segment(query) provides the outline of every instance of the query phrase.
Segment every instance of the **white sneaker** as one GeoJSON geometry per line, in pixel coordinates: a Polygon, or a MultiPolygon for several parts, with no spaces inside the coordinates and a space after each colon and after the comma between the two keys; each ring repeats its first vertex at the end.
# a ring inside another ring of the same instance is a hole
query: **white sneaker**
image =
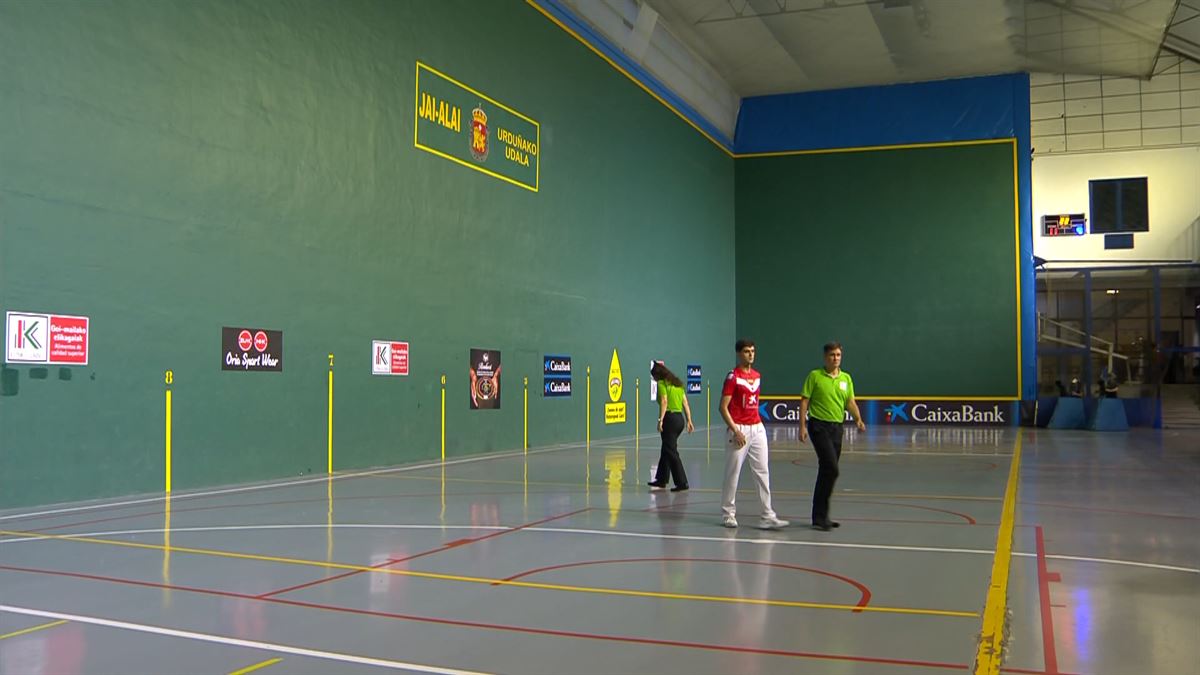
{"type": "Polygon", "coordinates": [[[722,523],[724,527],[729,528],[738,528],[738,522],[734,516],[724,516],[722,523]]]}
{"type": "Polygon", "coordinates": [[[789,525],[789,521],[780,519],[777,517],[771,516],[773,517],[765,517],[761,518],[757,526],[759,529],[768,530],[775,530],[783,528],[789,525]]]}

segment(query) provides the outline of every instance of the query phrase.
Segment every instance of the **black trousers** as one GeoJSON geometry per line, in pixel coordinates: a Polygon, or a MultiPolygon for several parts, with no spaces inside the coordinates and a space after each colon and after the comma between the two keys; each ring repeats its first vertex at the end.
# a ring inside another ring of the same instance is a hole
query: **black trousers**
{"type": "Polygon", "coordinates": [[[657,484],[664,485],[668,482],[668,478],[672,478],[676,487],[685,487],[689,485],[678,450],[677,441],[685,427],[685,419],[682,412],[668,412],[663,418],[663,429],[661,433],[662,445],[660,457],[657,467],[655,478],[657,484]]]}
{"type": "Polygon", "coordinates": [[[822,523],[829,519],[829,504],[831,495],[839,473],[839,464],[843,435],[843,424],[813,419],[808,420],[808,429],[818,460],[818,471],[813,499],[812,520],[814,524],[822,523]]]}

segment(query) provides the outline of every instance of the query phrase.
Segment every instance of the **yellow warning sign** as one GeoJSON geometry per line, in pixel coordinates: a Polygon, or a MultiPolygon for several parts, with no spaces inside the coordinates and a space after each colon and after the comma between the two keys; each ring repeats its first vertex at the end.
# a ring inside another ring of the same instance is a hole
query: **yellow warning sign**
{"type": "Polygon", "coordinates": [[[611,402],[605,404],[605,424],[626,423],[626,404],[620,400],[623,388],[622,377],[618,353],[614,347],[608,378],[608,389],[611,402]]]}
{"type": "Polygon", "coordinates": [[[605,403],[605,424],[626,423],[626,406],[625,402],[620,402],[616,403],[605,403]]]}

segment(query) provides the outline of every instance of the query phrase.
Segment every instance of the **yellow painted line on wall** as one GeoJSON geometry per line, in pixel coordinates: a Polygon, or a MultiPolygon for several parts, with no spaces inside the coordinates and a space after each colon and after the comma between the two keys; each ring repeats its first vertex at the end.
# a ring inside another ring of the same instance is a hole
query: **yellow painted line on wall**
{"type": "Polygon", "coordinates": [[[728,156],[733,157],[736,156],[719,141],[647,86],[643,82],[614,61],[592,44],[540,6],[533,0],[526,0],[527,4],[532,7],[564,31],[573,37],[591,51],[673,113],[715,145],[728,156]]]}
{"type": "Polygon", "coordinates": [[[441,394],[440,395],[441,402],[440,413],[440,427],[441,449],[441,460],[443,464],[443,484],[444,482],[444,464],[446,456],[446,439],[445,428],[446,394],[445,390],[446,380],[446,376],[443,374],[440,379],[441,394]]]}
{"type": "MultiPolygon", "coordinates": [[[[530,186],[516,180],[474,164],[468,162],[425,145],[419,143],[415,143],[415,147],[470,169],[475,170],[508,183],[536,193],[540,189],[536,186],[530,186]]],[[[540,165],[538,174],[540,177],[540,165]]]]}
{"type": "Polygon", "coordinates": [[[67,623],[67,620],[58,620],[52,622],[0,635],[0,640],[8,639],[54,627],[67,623]]]}
{"type": "Polygon", "coordinates": [[[1021,313],[1022,309],[1021,278],[1020,220],[1019,177],[1019,164],[1016,138],[1012,142],[1013,172],[1014,226],[1014,248],[1016,287],[1016,318],[1017,392],[1018,396],[1022,395],[1023,378],[1022,367],[1022,328],[1021,313]]]}
{"type": "Polygon", "coordinates": [[[327,442],[328,450],[327,475],[333,475],[333,416],[334,394],[334,354],[330,353],[328,356],[329,360],[328,385],[327,422],[327,442]]]}
{"type": "MultiPolygon", "coordinates": [[[[189,547],[171,547],[173,552],[243,560],[287,564],[326,569],[334,569],[448,581],[605,595],[713,602],[733,604],[898,614],[961,617],[972,618],[980,616],[977,612],[918,608],[870,606],[862,607],[856,605],[689,594],[565,585],[405,570],[370,567],[350,564],[189,547]]],[[[163,546],[155,544],[17,531],[0,531],[4,535],[161,551],[163,546]]]]}
{"type": "Polygon", "coordinates": [[[1004,649],[1008,583],[1011,563],[1016,501],[1022,438],[1018,435],[1015,445],[1004,501],[996,548],[983,618],[981,634],[974,669],[975,675],[999,675],[1004,649]]]}
{"type": "Polygon", "coordinates": [[[283,660],[281,658],[276,658],[270,659],[241,669],[229,672],[229,675],[243,675],[275,664],[283,660]]]}
{"type": "Polygon", "coordinates": [[[760,153],[745,153],[733,155],[736,159],[825,154],[840,154],[856,152],[864,152],[951,147],[957,147],[1006,143],[1013,142],[1015,147],[1015,138],[1007,138],[919,143],[867,146],[856,146],[837,148],[798,150],[764,152],[760,153]]]}
{"type": "Polygon", "coordinates": [[[165,477],[165,493],[169,495],[172,491],[172,391],[168,387],[165,392],[165,465],[164,469],[165,477]]]}

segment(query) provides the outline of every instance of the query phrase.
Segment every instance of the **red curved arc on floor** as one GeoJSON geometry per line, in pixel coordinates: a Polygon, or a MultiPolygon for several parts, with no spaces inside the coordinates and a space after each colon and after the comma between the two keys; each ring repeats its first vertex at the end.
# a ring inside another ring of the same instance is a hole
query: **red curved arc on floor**
{"type": "MultiPolygon", "coordinates": [[[[656,557],[654,558],[632,558],[585,561],[548,566],[532,569],[506,578],[501,581],[513,581],[530,575],[548,571],[585,566],[603,564],[645,562],[704,562],[766,566],[801,571],[826,576],[854,586],[860,593],[860,598],[856,605],[858,607],[866,607],[872,595],[868,587],[854,579],[823,570],[782,563],[728,559],[669,557],[656,557]]],[[[861,610],[854,610],[856,614],[861,610]]]]}
{"type": "Polygon", "coordinates": [[[886,505],[917,509],[948,514],[964,519],[968,524],[975,525],[977,524],[976,520],[969,515],[940,508],[923,506],[911,504],[884,502],[865,500],[859,500],[851,498],[839,497],[836,498],[841,501],[869,504],[886,505]]]}
{"type": "MultiPolygon", "coordinates": [[[[371,616],[459,627],[636,644],[677,647],[735,653],[746,653],[833,661],[867,663],[963,671],[969,664],[865,656],[821,653],[731,645],[582,632],[499,624],[361,609],[279,598],[257,598],[249,594],[72,572],[0,565],[0,570],[69,577],[89,580],[234,598],[364,616],[371,616]]],[[[1037,673],[1042,671],[1004,668],[1006,672],[1037,673]]]]}

